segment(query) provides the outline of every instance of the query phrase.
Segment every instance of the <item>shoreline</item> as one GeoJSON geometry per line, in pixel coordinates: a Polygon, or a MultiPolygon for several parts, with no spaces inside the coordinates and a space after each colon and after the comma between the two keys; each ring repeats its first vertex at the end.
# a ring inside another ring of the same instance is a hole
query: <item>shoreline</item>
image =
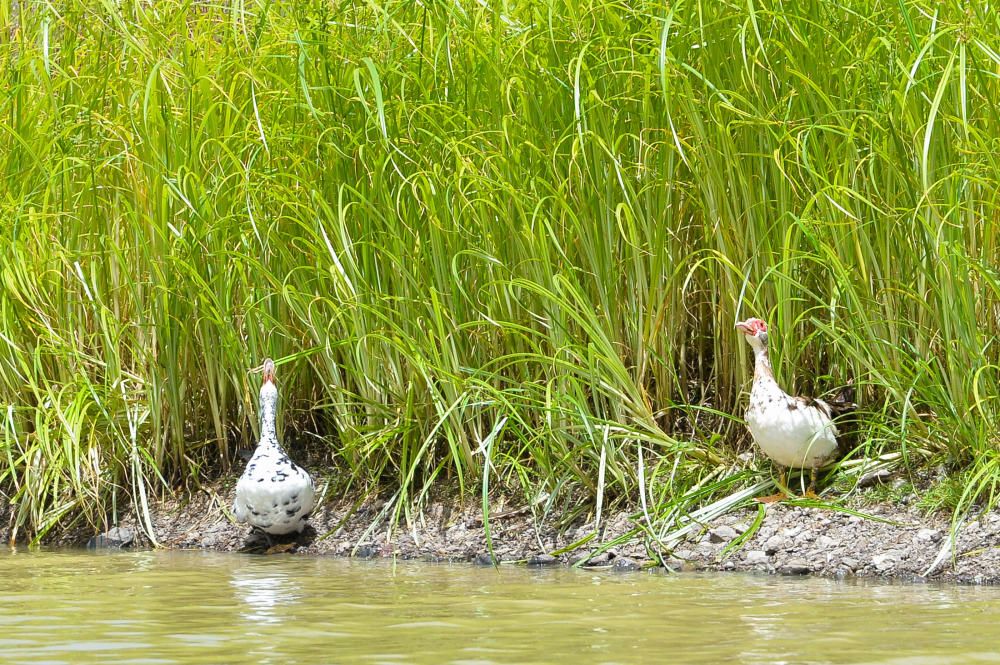
{"type": "MultiPolygon", "coordinates": [[[[640,522],[635,513],[617,510],[608,514],[595,535],[591,515],[560,529],[555,518],[541,519],[533,514],[531,506],[498,498],[491,507],[490,526],[494,553],[499,563],[609,567],[624,571],[666,567],[679,572],[731,571],[785,575],[814,575],[837,579],[858,578],[913,582],[938,582],[987,585],[1000,584],[1000,510],[972,516],[961,528],[950,554],[941,555],[950,538],[950,514],[924,514],[913,507],[882,502],[868,505],[862,493],[839,509],[797,505],[793,502],[741,507],[711,522],[656,560],[652,540],[629,536],[640,522]],[[755,533],[743,535],[757,525],[755,533]]],[[[247,526],[233,523],[229,514],[234,478],[225,478],[188,494],[152,502],[150,510],[157,546],[227,552],[246,551],[368,558],[388,557],[435,562],[466,562],[491,566],[479,501],[440,497],[392,529],[387,528],[388,501],[383,497],[360,500],[324,500],[312,515],[309,528],[299,537],[274,537],[269,552],[264,543],[255,543],[247,526]]],[[[99,539],[89,530],[76,529],[42,541],[48,545],[116,547],[121,533],[135,536],[131,545],[152,546],[133,513],[99,539]]]]}

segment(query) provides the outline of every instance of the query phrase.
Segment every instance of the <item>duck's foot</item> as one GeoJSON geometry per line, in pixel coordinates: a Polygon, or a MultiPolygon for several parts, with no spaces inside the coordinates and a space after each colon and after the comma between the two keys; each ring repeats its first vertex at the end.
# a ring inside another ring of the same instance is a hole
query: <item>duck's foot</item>
{"type": "Polygon", "coordinates": [[[813,467],[810,471],[810,481],[809,486],[803,497],[807,499],[814,499],[816,500],[821,499],[815,490],[818,479],[818,469],[813,467]]]}
{"type": "Polygon", "coordinates": [[[776,503],[789,498],[786,490],[787,486],[787,470],[783,467],[778,466],[778,477],[777,486],[779,490],[777,493],[769,496],[755,498],[756,502],[765,504],[776,503]]]}
{"type": "Polygon", "coordinates": [[[242,553],[264,553],[274,546],[273,540],[269,534],[258,529],[254,528],[245,542],[243,547],[238,551],[242,553]]]}
{"type": "Polygon", "coordinates": [[[756,497],[755,501],[759,503],[766,504],[775,503],[780,502],[787,499],[788,495],[784,492],[779,492],[772,495],[761,497],[756,497]]]}

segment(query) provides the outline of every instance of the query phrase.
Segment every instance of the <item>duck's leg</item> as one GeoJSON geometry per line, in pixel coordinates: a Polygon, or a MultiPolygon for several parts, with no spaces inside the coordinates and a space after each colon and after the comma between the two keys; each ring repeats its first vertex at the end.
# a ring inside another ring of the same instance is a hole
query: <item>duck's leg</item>
{"type": "Polygon", "coordinates": [[[814,499],[818,499],[820,498],[815,489],[817,484],[818,472],[818,468],[811,468],[810,479],[810,483],[808,488],[804,495],[804,498],[814,499]]]}
{"type": "Polygon", "coordinates": [[[775,494],[763,497],[757,497],[755,500],[760,503],[776,503],[788,498],[788,495],[786,491],[787,483],[787,473],[785,468],[778,466],[779,478],[778,487],[779,491],[775,494]]]}

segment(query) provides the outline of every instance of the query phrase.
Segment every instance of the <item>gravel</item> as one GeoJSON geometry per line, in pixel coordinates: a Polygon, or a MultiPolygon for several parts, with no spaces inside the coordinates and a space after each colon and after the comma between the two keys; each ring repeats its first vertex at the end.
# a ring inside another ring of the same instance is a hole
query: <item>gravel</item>
{"type": "MultiPolygon", "coordinates": [[[[859,577],[919,581],[930,580],[1000,585],[1000,512],[976,514],[951,538],[950,514],[924,514],[912,506],[913,502],[867,505],[862,495],[847,504],[852,511],[880,517],[877,522],[830,508],[806,508],[787,503],[767,504],[763,520],[754,534],[745,533],[757,516],[757,505],[726,514],[694,534],[692,540],[659,549],[659,559],[649,559],[657,544],[623,537],[642,519],[629,512],[607,513],[596,534],[584,546],[556,556],[552,554],[584,539],[595,530],[591,515],[567,526],[558,526],[559,513],[547,521],[516,501],[499,499],[490,511],[491,543],[497,562],[547,566],[608,567],[624,571],[652,568],[664,563],[673,571],[737,571],[791,575],[813,574],[832,578],[859,577]],[[943,548],[951,546],[953,551],[937,560],[943,548]],[[745,535],[746,539],[734,548],[733,541],[745,535]]],[[[492,565],[478,501],[468,505],[447,496],[435,497],[424,511],[394,529],[377,519],[386,513],[386,498],[328,502],[317,508],[305,533],[267,544],[266,549],[251,536],[249,528],[232,523],[228,514],[233,478],[189,495],[153,504],[151,512],[157,544],[168,547],[231,551],[293,552],[297,554],[414,559],[492,565]]],[[[143,526],[129,519],[100,533],[62,532],[46,539],[45,545],[88,544],[93,547],[149,546],[143,526]]]]}

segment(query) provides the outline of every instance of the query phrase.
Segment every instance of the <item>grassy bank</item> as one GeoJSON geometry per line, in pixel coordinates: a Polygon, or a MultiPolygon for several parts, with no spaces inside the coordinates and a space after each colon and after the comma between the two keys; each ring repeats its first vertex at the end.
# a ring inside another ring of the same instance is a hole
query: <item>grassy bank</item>
{"type": "Polygon", "coordinates": [[[911,469],[944,462],[959,481],[952,504],[989,494],[997,478],[998,269],[1000,46],[997,14],[952,2],[847,0],[840,2],[444,2],[234,1],[229,3],[70,0],[0,8],[0,280],[0,403],[3,407],[1,488],[16,505],[15,523],[37,535],[72,515],[95,519],[133,495],[224,470],[253,438],[257,378],[246,371],[267,355],[284,360],[279,369],[289,429],[321,446],[357,487],[377,481],[397,489],[405,507],[433,480],[449,477],[473,492],[501,482],[558,499],[584,493],[596,502],[645,497],[655,523],[669,526],[679,513],[751,482],[736,456],[749,445],[741,420],[750,373],[748,351],[731,324],[752,314],[770,321],[777,371],[788,388],[820,394],[854,379],[862,406],[859,457],[898,452],[911,469]]]}

